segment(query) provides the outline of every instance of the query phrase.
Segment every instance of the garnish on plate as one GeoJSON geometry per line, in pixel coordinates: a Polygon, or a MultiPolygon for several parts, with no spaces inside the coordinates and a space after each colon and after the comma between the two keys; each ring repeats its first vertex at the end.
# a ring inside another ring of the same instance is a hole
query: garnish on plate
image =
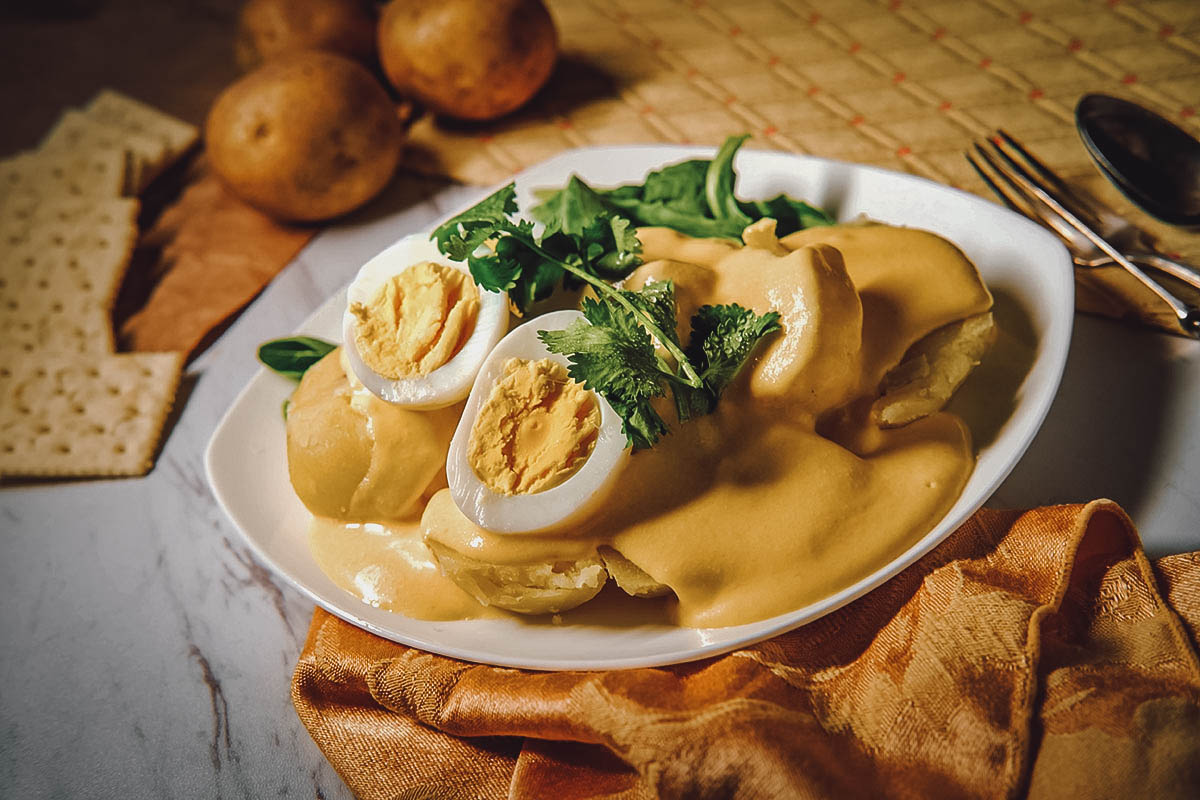
{"type": "Polygon", "coordinates": [[[628,220],[635,226],[664,226],[694,237],[717,237],[739,240],[745,227],[764,217],[777,220],[776,232],[780,237],[805,228],[835,224],[836,220],[824,210],[782,194],[768,200],[743,202],[733,194],[737,176],[733,166],[734,156],[749,136],[728,137],[713,160],[695,159],[673,164],[648,174],[643,183],[623,185],[612,189],[594,189],[574,175],[564,189],[539,193],[540,203],[529,211],[533,218],[549,226],[553,220],[573,216],[577,211],[601,209],[628,220]]]}
{"type": "Polygon", "coordinates": [[[261,363],[277,373],[294,380],[299,381],[305,372],[322,358],[337,347],[337,345],[317,338],[305,336],[297,336],[277,339],[262,344],[258,350],[258,357],[261,363]]]}
{"type": "MultiPolygon", "coordinates": [[[[518,218],[514,184],[508,185],[433,231],[440,251],[455,260],[466,261],[476,282],[486,290],[507,291],[517,313],[524,313],[534,301],[546,299],[560,284],[570,288],[589,285],[598,297],[583,300],[583,317],[564,330],[538,332],[551,351],[568,356],[571,377],[603,395],[621,415],[626,436],[635,449],[650,447],[670,429],[651,403],[671,391],[680,422],[714,411],[721,394],[763,338],[780,328],[775,311],[760,315],[735,304],[702,307],[691,320],[692,335],[686,349],[678,337],[674,288],[670,281],[652,281],[636,292],[616,288],[609,282],[622,280],[641,264],[641,246],[625,213],[615,211],[601,194],[573,176],[568,186],[537,207],[544,230],[538,235],[532,222],[518,218]]],[[[752,220],[733,195],[732,155],[746,137],[729,139],[712,162],[691,161],[654,173],[640,191],[657,202],[670,182],[678,191],[671,211],[712,229],[698,234],[737,237],[752,220]],[[706,217],[696,193],[703,184],[708,211],[717,216],[706,217]]],[[[754,207],[783,203],[812,208],[782,197],[754,207]]]]}

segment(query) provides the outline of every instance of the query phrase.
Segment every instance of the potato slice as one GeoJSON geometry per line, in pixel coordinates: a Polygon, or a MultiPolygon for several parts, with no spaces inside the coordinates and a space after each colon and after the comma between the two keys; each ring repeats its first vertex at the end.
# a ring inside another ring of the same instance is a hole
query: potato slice
{"type": "Polygon", "coordinates": [[[984,312],[944,326],[932,332],[914,344],[899,363],[886,374],[881,385],[882,395],[873,403],[871,411],[872,419],[882,427],[898,427],[942,409],[970,373],[979,363],[996,338],[997,330],[991,312],[984,312]]]}
{"type": "Polygon", "coordinates": [[[612,547],[603,546],[597,549],[610,576],[624,592],[632,596],[645,598],[662,596],[672,593],[670,587],[657,581],[639,567],[612,547]]]}

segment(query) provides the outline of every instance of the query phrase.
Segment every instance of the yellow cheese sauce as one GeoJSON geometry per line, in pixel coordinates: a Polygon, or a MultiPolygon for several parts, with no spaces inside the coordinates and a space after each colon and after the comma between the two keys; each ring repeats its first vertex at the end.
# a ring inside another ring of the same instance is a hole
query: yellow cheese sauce
{"type": "MultiPolygon", "coordinates": [[[[337,584],[370,604],[422,619],[455,619],[493,615],[437,571],[422,537],[484,562],[518,564],[573,559],[608,544],[675,594],[667,601],[635,600],[661,609],[676,624],[708,628],[751,622],[802,607],[862,579],[900,555],[941,518],[957,498],[974,466],[970,432],[957,416],[943,411],[900,428],[881,431],[866,414],[880,379],[915,341],[948,322],[988,310],[992,299],[972,266],[952,244],[925,232],[872,225],[807,230],[782,239],[782,248],[746,247],[723,241],[690,239],[667,229],[641,229],[644,263],[626,284],[635,287],[652,278],[676,280],[681,326],[702,303],[737,302],[758,311],[779,310],[785,328],[761,349],[711,415],[680,424],[668,415],[673,431],[653,448],[633,455],[605,506],[578,529],[553,535],[492,534],[477,527],[460,513],[427,466],[454,426],[443,411],[433,424],[416,425],[404,412],[379,401],[351,403],[354,393],[333,356],[313,368],[296,394],[288,424],[290,469],[297,492],[316,516],[310,539],[315,559],[337,584]],[[388,496],[389,480],[421,485],[401,488],[401,501],[388,496]],[[379,509],[405,506],[402,514],[369,513],[376,502],[379,509]]],[[[593,620],[610,589],[564,618],[593,620]]]]}

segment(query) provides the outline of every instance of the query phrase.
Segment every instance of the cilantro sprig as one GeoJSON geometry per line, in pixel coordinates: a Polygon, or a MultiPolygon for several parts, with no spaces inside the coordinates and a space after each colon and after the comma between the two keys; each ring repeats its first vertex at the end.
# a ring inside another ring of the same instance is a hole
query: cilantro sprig
{"type": "Polygon", "coordinates": [[[562,330],[537,332],[550,351],[568,356],[571,377],[606,397],[623,420],[625,433],[636,450],[649,447],[670,430],[651,401],[672,393],[679,422],[715,411],[719,398],[763,337],[780,329],[778,312],[759,315],[736,304],[702,306],[692,319],[692,335],[685,353],[686,362],[699,377],[698,385],[685,380],[658,352],[644,325],[627,307],[632,306],[659,320],[668,340],[657,340],[667,350],[680,345],[676,333],[674,287],[670,281],[649,281],[639,291],[615,290],[615,295],[598,300],[585,299],[582,308],[583,317],[562,330]]]}
{"type": "Polygon", "coordinates": [[[652,402],[671,392],[680,422],[715,410],[718,399],[761,339],[779,328],[778,313],[759,314],[736,305],[703,306],[691,320],[691,336],[686,349],[679,338],[674,288],[670,281],[650,281],[638,291],[617,289],[608,282],[622,279],[640,264],[641,245],[626,218],[613,213],[584,182],[572,177],[569,188],[543,216],[545,228],[539,237],[530,222],[516,217],[515,187],[511,183],[433,231],[439,250],[453,260],[466,261],[476,284],[489,291],[508,291],[511,303],[523,314],[536,301],[547,298],[560,284],[570,287],[591,286],[597,297],[583,300],[582,318],[561,331],[539,331],[539,336],[551,351],[568,356],[570,377],[604,396],[621,416],[625,434],[636,450],[651,446],[670,430],[652,402]]]}

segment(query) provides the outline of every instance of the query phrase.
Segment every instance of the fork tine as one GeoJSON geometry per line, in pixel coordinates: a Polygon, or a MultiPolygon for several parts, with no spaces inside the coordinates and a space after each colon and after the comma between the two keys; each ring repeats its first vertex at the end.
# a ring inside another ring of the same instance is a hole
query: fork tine
{"type": "Polygon", "coordinates": [[[1048,182],[1063,194],[1071,195],[1072,191],[1062,179],[1040,160],[1029,151],[1017,140],[1003,129],[999,128],[995,132],[996,137],[1013,150],[1048,182]]]}
{"type": "Polygon", "coordinates": [[[1027,215],[1025,209],[1017,204],[983,169],[974,156],[970,152],[966,152],[965,157],[976,173],[990,190],[1011,210],[1023,215],[1027,215]]]}
{"type": "MultiPolygon", "coordinates": [[[[1078,254],[1081,248],[1080,234],[1072,227],[1045,202],[1020,183],[1012,174],[1000,165],[989,151],[978,143],[974,143],[973,147],[978,156],[1003,183],[1009,187],[1008,192],[987,176],[969,152],[967,158],[989,187],[1000,196],[1005,205],[1055,233],[1073,254],[1078,254]],[[1014,196],[1020,198],[1020,204],[1013,200],[1014,196]]],[[[992,149],[1011,163],[1011,159],[993,141],[989,140],[992,149]]]]}
{"type": "MultiPolygon", "coordinates": [[[[1056,191],[1056,198],[1070,209],[1075,214],[1093,222],[1098,222],[1099,218],[1094,205],[1069,186],[1043,162],[1026,149],[1018,140],[1003,129],[996,129],[996,137],[1013,150],[1042,177],[1043,181],[1051,184],[1056,191]]],[[[999,143],[994,136],[992,141],[999,151],[999,143]]]]}

